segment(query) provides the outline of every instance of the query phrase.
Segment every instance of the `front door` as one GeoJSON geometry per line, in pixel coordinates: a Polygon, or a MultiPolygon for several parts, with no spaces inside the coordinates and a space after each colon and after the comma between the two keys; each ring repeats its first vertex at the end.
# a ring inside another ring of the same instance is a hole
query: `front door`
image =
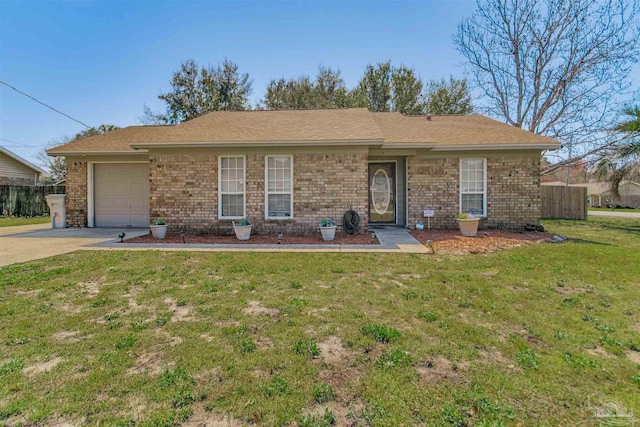
{"type": "Polygon", "coordinates": [[[372,223],[381,223],[396,224],[396,184],[395,180],[396,170],[396,162],[386,162],[384,163],[369,163],[369,221],[372,223]]]}

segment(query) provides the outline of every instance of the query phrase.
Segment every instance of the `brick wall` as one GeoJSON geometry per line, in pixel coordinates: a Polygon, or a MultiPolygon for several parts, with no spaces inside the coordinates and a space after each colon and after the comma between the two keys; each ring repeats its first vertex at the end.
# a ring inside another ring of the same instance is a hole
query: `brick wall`
{"type": "MultiPolygon", "coordinates": [[[[539,185],[540,157],[539,153],[516,155],[478,155],[478,158],[485,158],[487,162],[487,206],[488,214],[486,219],[481,220],[480,227],[505,228],[517,228],[529,223],[540,223],[540,194],[539,185]]],[[[422,213],[425,208],[435,209],[435,217],[431,219],[431,226],[435,228],[457,228],[456,218],[459,211],[459,158],[455,157],[434,158],[415,156],[409,156],[408,161],[408,172],[409,226],[414,227],[417,221],[427,222],[422,213]]]]}
{"type": "Polygon", "coordinates": [[[215,228],[217,216],[217,169],[218,165],[217,156],[213,153],[181,154],[164,154],[160,152],[150,152],[149,159],[150,220],[154,221],[160,218],[164,218],[172,231],[185,229],[194,230],[210,230],[215,228]]]}
{"type": "Polygon", "coordinates": [[[66,174],[66,201],[67,223],[69,227],[87,227],[87,162],[68,158],[66,162],[67,171],[66,174]]]}
{"type": "Polygon", "coordinates": [[[488,200],[488,219],[482,222],[484,226],[495,228],[518,228],[530,223],[539,224],[541,211],[540,188],[540,154],[533,155],[509,156],[493,156],[487,158],[488,200]]]}
{"type": "MultiPolygon", "coordinates": [[[[265,220],[265,154],[247,154],[246,159],[246,214],[250,219],[256,232],[291,232],[316,231],[320,217],[329,216],[340,224],[343,212],[351,206],[361,215],[361,228],[366,227],[368,195],[367,182],[367,152],[312,153],[294,153],[293,167],[294,171],[294,215],[292,220],[265,220]]],[[[218,220],[218,188],[217,183],[218,155],[212,150],[207,153],[191,154],[163,153],[159,151],[150,153],[150,214],[152,220],[161,217],[165,218],[171,230],[187,229],[199,232],[232,232],[231,220],[218,220]]]]}

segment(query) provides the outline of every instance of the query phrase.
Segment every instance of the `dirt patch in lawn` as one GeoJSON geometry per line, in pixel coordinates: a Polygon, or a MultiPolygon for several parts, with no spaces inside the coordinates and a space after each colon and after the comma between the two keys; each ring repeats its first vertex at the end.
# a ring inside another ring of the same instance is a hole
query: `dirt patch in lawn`
{"type": "Polygon", "coordinates": [[[324,362],[329,365],[344,365],[346,361],[351,360],[355,354],[354,352],[344,347],[341,338],[334,336],[330,336],[323,341],[316,343],[321,352],[321,357],[324,362]]]}
{"type": "Polygon", "coordinates": [[[53,334],[52,337],[54,340],[67,343],[71,343],[78,342],[84,338],[78,336],[80,332],[76,331],[61,331],[63,332],[58,332],[53,334]]]}
{"type": "Polygon", "coordinates": [[[28,376],[33,376],[41,373],[50,371],[65,359],[61,358],[62,357],[57,357],[50,360],[38,363],[27,367],[23,369],[24,374],[28,376]]]}
{"type": "Polygon", "coordinates": [[[267,315],[271,317],[276,317],[279,313],[278,309],[263,307],[259,301],[248,301],[248,307],[243,309],[243,313],[254,316],[261,315],[267,315]]]}
{"type": "Polygon", "coordinates": [[[264,337],[262,337],[257,340],[256,345],[257,349],[260,350],[268,350],[273,348],[274,344],[272,340],[268,338],[264,337]]]}
{"type": "Polygon", "coordinates": [[[154,346],[147,352],[136,355],[136,358],[133,366],[126,371],[126,375],[135,375],[147,373],[153,376],[160,375],[165,369],[169,369],[176,365],[172,362],[167,363],[163,362],[163,355],[158,346],[154,346]]]}
{"type": "Polygon", "coordinates": [[[169,310],[173,313],[171,318],[171,322],[177,322],[184,321],[189,322],[194,320],[190,313],[190,308],[186,306],[178,305],[176,299],[166,298],[163,302],[168,306],[169,310]]]}
{"type": "Polygon", "coordinates": [[[441,356],[435,356],[431,358],[420,363],[420,364],[416,369],[421,379],[424,383],[429,384],[446,380],[450,382],[459,383],[463,381],[463,376],[460,374],[468,369],[468,363],[454,363],[447,359],[441,356]]]}
{"type": "Polygon", "coordinates": [[[335,418],[335,426],[351,426],[356,425],[356,420],[360,415],[365,405],[361,402],[355,402],[347,404],[332,401],[322,404],[315,404],[309,411],[310,414],[321,417],[323,416],[326,410],[332,412],[335,418]]]}
{"type": "Polygon", "coordinates": [[[626,353],[627,359],[637,364],[640,364],[640,352],[639,352],[628,350],[626,353]]]}
{"type": "MultiPolygon", "coordinates": [[[[150,235],[135,237],[125,240],[124,243],[141,243],[150,244],[154,243],[173,244],[254,244],[276,245],[280,243],[277,234],[252,234],[249,241],[240,241],[233,235],[197,235],[189,234],[184,236],[184,241],[182,236],[175,234],[168,234],[165,239],[158,239],[150,235]]],[[[294,245],[337,245],[341,244],[346,245],[361,245],[380,244],[376,237],[372,243],[370,234],[366,233],[351,235],[337,232],[333,241],[324,242],[319,233],[292,234],[284,234],[281,244],[294,245]]]]}
{"type": "Polygon", "coordinates": [[[246,425],[247,423],[243,422],[228,415],[217,414],[206,410],[203,402],[194,403],[191,408],[193,412],[189,420],[181,423],[180,425],[184,427],[241,427],[246,425]]]}
{"type": "Polygon", "coordinates": [[[457,254],[455,255],[470,254],[489,253],[505,249],[510,249],[528,244],[542,243],[547,239],[551,238],[552,234],[541,232],[516,232],[496,229],[482,230],[478,231],[477,236],[471,237],[461,236],[459,230],[447,229],[445,230],[411,230],[410,234],[426,247],[430,249],[432,245],[434,253],[457,254]],[[431,245],[427,244],[428,239],[432,241],[431,245]]]}

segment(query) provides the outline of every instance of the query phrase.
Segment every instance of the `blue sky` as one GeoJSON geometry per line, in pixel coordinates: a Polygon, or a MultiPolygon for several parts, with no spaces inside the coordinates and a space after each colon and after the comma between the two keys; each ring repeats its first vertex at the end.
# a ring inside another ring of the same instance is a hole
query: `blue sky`
{"type": "MultiPolygon", "coordinates": [[[[108,123],[123,126],[138,124],[145,104],[159,111],[164,105],[156,98],[159,93],[168,89],[171,75],[189,57],[202,65],[219,63],[226,57],[234,62],[253,79],[253,102],[260,100],[270,78],[315,75],[319,65],[340,68],[348,87],[357,82],[367,64],[389,59],[395,64],[411,65],[425,80],[463,74],[461,56],[456,52],[451,39],[459,21],[473,12],[476,2],[460,0],[422,1],[193,1],[22,1],[0,0],[0,79],[89,125],[108,123]]],[[[42,148],[52,141],[81,131],[83,127],[0,84],[0,144],[31,161],[42,148]]]]}

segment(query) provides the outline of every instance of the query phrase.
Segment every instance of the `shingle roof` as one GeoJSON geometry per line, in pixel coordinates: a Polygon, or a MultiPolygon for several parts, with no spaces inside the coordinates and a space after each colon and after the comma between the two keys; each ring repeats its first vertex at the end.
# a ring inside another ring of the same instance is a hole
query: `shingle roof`
{"type": "Polygon", "coordinates": [[[202,144],[257,145],[262,143],[307,144],[342,143],[346,144],[365,143],[371,145],[395,147],[405,146],[431,148],[439,151],[453,145],[457,149],[491,147],[495,148],[532,147],[559,148],[557,141],[478,115],[458,115],[432,116],[430,121],[423,116],[404,116],[399,113],[370,113],[366,108],[349,109],[213,112],[175,126],[134,126],[117,130],[101,135],[76,141],[48,150],[48,154],[136,152],[131,146],[138,148],[145,148],[151,145],[180,145],[189,146],[202,144]]]}
{"type": "Polygon", "coordinates": [[[366,108],[350,109],[251,111],[225,111],[210,113],[174,127],[166,142],[244,142],[267,141],[327,141],[382,140],[384,136],[366,108]]]}
{"type": "Polygon", "coordinates": [[[155,142],[163,140],[168,131],[175,126],[131,126],[129,127],[117,129],[104,134],[77,140],[47,150],[47,154],[54,155],[59,153],[76,152],[80,153],[85,152],[103,152],[107,153],[128,152],[134,154],[138,151],[130,147],[131,142],[155,142]]]}

